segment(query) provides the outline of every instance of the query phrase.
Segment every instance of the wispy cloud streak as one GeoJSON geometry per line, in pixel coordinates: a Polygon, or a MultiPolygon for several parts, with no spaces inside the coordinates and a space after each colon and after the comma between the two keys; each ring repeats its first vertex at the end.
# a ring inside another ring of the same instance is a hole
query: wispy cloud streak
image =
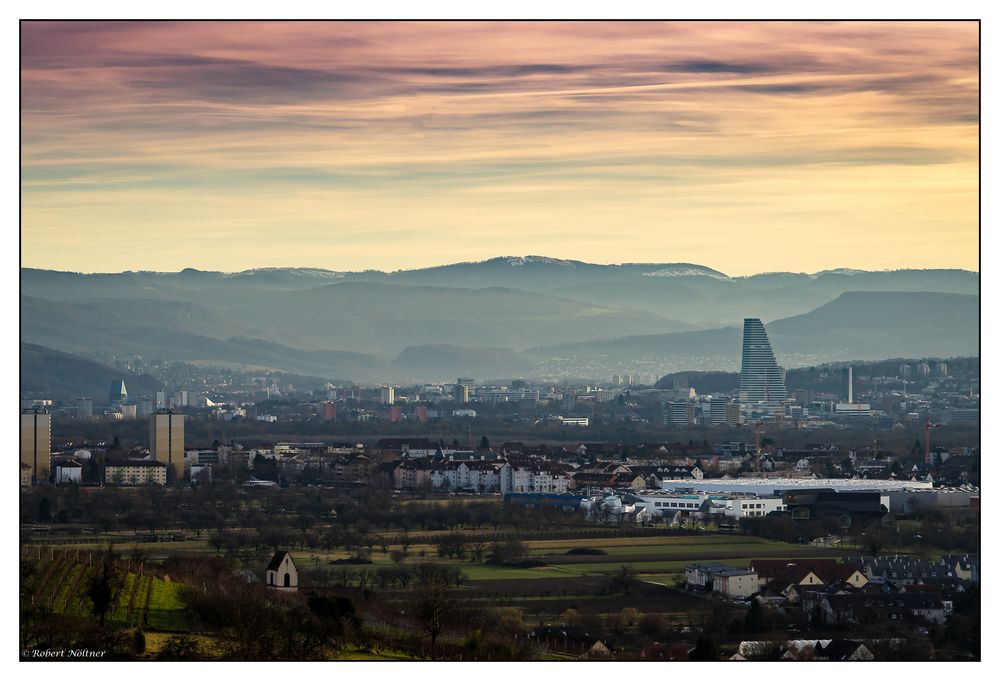
{"type": "Polygon", "coordinates": [[[912,265],[977,267],[978,26],[974,23],[782,22],[339,23],[279,22],[27,22],[22,24],[22,253],[24,264],[85,270],[103,267],[108,256],[130,268],[163,269],[196,266],[230,269],[276,264],[400,267],[496,255],[495,247],[600,261],[656,260],[699,261],[735,274],[763,269],[871,266],[891,259],[903,243],[954,236],[912,265]],[[396,239],[398,248],[386,249],[386,233],[396,239]]]}

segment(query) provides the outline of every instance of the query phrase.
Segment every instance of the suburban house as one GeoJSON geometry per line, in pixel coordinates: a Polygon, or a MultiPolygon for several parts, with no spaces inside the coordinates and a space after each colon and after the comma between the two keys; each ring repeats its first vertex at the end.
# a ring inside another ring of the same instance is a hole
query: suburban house
{"type": "Polygon", "coordinates": [[[280,550],[275,553],[267,567],[265,573],[265,584],[269,587],[292,590],[297,589],[298,583],[298,576],[297,569],[289,553],[285,551],[280,550]]]}

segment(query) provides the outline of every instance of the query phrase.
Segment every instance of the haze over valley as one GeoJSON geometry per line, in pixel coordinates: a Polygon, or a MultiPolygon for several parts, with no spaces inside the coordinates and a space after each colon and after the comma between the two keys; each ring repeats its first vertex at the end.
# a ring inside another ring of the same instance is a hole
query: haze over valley
{"type": "Polygon", "coordinates": [[[979,274],[965,270],[827,271],[816,273],[770,273],[736,278],[700,265],[687,263],[602,265],[538,256],[514,256],[416,270],[339,272],[320,269],[274,268],[225,273],[188,269],[175,273],[133,272],[86,274],[33,269],[21,270],[21,341],[106,364],[116,356],[137,355],[149,360],[180,361],[238,368],[259,368],[356,381],[435,381],[463,375],[497,378],[605,378],[614,372],[639,371],[659,375],[682,370],[733,370],[739,366],[740,327],[745,316],[763,318],[780,361],[789,368],[833,361],[880,359],[899,356],[928,357],[979,356],[979,274]]]}

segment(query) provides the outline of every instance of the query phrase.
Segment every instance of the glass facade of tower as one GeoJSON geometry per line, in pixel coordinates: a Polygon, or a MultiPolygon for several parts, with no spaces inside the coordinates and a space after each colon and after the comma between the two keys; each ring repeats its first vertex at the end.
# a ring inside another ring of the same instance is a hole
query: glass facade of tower
{"type": "Polygon", "coordinates": [[[787,400],[787,391],[784,380],[784,371],[777,364],[763,324],[760,319],[746,318],[744,322],[742,360],[740,380],[740,401],[745,404],[760,404],[775,405],[787,400]]]}

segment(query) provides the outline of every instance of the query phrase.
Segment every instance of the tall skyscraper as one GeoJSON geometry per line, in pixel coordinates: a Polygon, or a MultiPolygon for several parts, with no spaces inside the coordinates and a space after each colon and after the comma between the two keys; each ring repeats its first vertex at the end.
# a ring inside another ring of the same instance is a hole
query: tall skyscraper
{"type": "Polygon", "coordinates": [[[20,450],[20,462],[32,467],[31,475],[33,484],[37,480],[48,481],[51,455],[51,414],[41,409],[22,410],[21,417],[20,450]]]}
{"type": "Polygon", "coordinates": [[[165,463],[174,470],[175,480],[182,480],[184,471],[184,416],[168,411],[156,413],[150,416],[150,450],[155,460],[165,463]]]}
{"type": "Polygon", "coordinates": [[[846,403],[851,404],[854,402],[854,389],[853,366],[849,366],[842,370],[842,396],[846,401],[846,403]]]}
{"type": "Polygon", "coordinates": [[[383,405],[393,405],[395,402],[395,394],[394,387],[385,387],[381,389],[380,396],[380,400],[383,405]]]}
{"type": "Polygon", "coordinates": [[[764,404],[773,406],[787,400],[787,391],[784,381],[784,372],[777,364],[763,324],[759,318],[745,318],[744,323],[741,373],[740,378],[740,401],[746,404],[764,404]]]}
{"type": "Polygon", "coordinates": [[[453,398],[456,403],[464,404],[469,402],[470,394],[469,386],[462,384],[456,384],[453,389],[453,398]]]}

